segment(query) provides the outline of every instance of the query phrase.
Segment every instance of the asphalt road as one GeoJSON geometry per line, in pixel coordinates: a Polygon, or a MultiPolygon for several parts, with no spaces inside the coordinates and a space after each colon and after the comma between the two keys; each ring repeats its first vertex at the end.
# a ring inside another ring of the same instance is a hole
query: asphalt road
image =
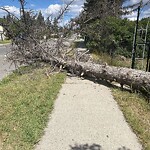
{"type": "Polygon", "coordinates": [[[14,65],[11,65],[11,63],[7,61],[5,55],[10,51],[10,47],[11,46],[7,45],[2,46],[4,45],[0,45],[0,80],[11,72],[15,69],[14,65]]]}

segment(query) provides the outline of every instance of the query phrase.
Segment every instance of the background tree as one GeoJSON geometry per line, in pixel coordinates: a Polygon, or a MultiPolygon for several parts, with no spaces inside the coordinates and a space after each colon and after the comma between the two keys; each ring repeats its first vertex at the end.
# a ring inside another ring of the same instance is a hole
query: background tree
{"type": "MultiPolygon", "coordinates": [[[[133,36],[134,31],[135,23],[134,21],[130,21],[127,19],[122,19],[122,5],[124,1],[104,0],[100,1],[96,0],[87,0],[84,4],[84,10],[80,15],[78,19],[76,19],[77,24],[79,24],[79,29],[80,33],[84,38],[85,36],[85,41],[88,48],[91,51],[105,52],[112,55],[112,49],[111,47],[115,47],[115,51],[114,49],[113,52],[117,55],[122,55],[127,57],[131,57],[132,48],[133,36]]],[[[141,57],[142,51],[143,50],[139,49],[137,51],[137,56],[141,57]]],[[[139,22],[143,22],[143,23],[140,23],[141,25],[146,27],[146,23],[147,21],[146,20],[144,25],[144,20],[139,22]]],[[[135,6],[129,6],[131,7],[135,7],[138,5],[133,5],[135,6]]]]}
{"type": "Polygon", "coordinates": [[[43,18],[42,14],[40,10],[37,17],[37,25],[41,26],[44,25],[44,16],[43,18]]]}

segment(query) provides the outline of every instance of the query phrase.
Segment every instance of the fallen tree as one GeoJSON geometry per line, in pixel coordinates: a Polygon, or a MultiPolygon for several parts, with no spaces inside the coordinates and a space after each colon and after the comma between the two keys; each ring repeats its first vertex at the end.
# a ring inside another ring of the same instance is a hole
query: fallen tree
{"type": "Polygon", "coordinates": [[[100,80],[100,79],[112,82],[113,81],[120,83],[120,84],[123,88],[123,85],[127,85],[132,89],[140,90],[141,91],[146,91],[148,94],[150,91],[150,73],[144,71],[127,68],[110,66],[106,65],[97,64],[90,62],[71,61],[66,61],[60,58],[50,59],[52,58],[43,57],[42,60],[48,62],[54,62],[51,64],[56,64],[62,68],[65,69],[71,73],[76,75],[78,76],[91,77],[100,80]]]}
{"type": "MultiPolygon", "coordinates": [[[[10,52],[8,55],[9,60],[16,64],[30,64],[35,63],[41,61],[50,63],[54,68],[57,66],[66,70],[75,75],[80,76],[96,78],[97,80],[101,80],[100,79],[112,82],[113,81],[118,82],[123,88],[123,85],[128,85],[132,89],[143,91],[150,95],[150,73],[143,71],[126,68],[117,67],[109,66],[106,64],[98,64],[88,61],[91,58],[87,58],[88,55],[84,52],[76,53],[76,49],[72,48],[71,42],[66,43],[65,35],[67,35],[65,30],[63,28],[63,35],[61,36],[57,32],[57,39],[51,38],[52,39],[42,40],[37,38],[39,33],[36,32],[36,30],[30,30],[34,28],[34,24],[32,25],[28,24],[25,20],[26,20],[25,12],[23,10],[24,16],[23,14],[24,19],[19,21],[19,23],[13,20],[14,16],[12,18],[12,24],[21,29],[20,34],[18,38],[12,33],[7,24],[4,26],[7,32],[11,35],[12,39],[12,47],[10,52]]],[[[66,4],[65,10],[61,12],[56,22],[57,22],[60,17],[73,1],[67,5],[66,4]]],[[[72,29],[68,28],[68,32],[72,29]]],[[[20,4],[21,2],[24,0],[20,0],[20,4]]],[[[12,14],[8,12],[10,15],[12,14]]]]}

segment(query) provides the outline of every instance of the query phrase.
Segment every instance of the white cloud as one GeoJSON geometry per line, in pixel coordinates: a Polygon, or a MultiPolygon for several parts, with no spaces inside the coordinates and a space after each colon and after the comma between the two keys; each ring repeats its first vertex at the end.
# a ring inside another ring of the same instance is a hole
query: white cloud
{"type": "Polygon", "coordinates": [[[69,10],[68,12],[70,13],[74,13],[72,14],[75,15],[75,16],[79,14],[83,9],[82,5],[79,5],[81,6],[74,4],[76,5],[70,5],[69,10]]]}
{"type": "MultiPolygon", "coordinates": [[[[79,14],[83,9],[83,7],[85,0],[74,0],[74,2],[69,6],[69,10],[65,13],[66,19],[67,20],[70,18],[68,17],[72,18],[78,15],[79,15],[79,14]]],[[[41,10],[43,15],[44,15],[45,18],[52,15],[52,17],[56,17],[63,6],[64,5],[58,4],[52,4],[47,7],[48,8],[42,8],[34,11],[38,11],[41,10]]],[[[18,16],[19,16],[19,8],[18,8],[14,6],[5,6],[5,8],[6,8],[12,13],[18,16]]],[[[148,5],[147,8],[144,8],[141,13],[140,16],[141,18],[150,16],[150,5],[148,5]]],[[[137,16],[137,11],[135,11],[130,14],[125,16],[125,17],[130,19],[131,20],[135,20],[137,16]]],[[[138,2],[140,2],[140,0],[130,0],[126,1],[125,5],[130,5],[134,4],[138,2]]],[[[6,12],[5,12],[1,10],[0,11],[0,17],[4,16],[5,14],[6,16],[6,12]]],[[[72,0],[64,0],[64,1],[65,4],[69,3],[72,0]]],[[[150,0],[143,0],[143,2],[144,4],[150,0]]],[[[35,7],[35,5],[34,4],[30,4],[31,7],[35,7]]],[[[60,0],[62,1],[63,1],[63,0],[60,0]]]]}
{"type": "MultiPolygon", "coordinates": [[[[150,17],[150,3],[147,5],[144,4],[148,4],[146,3],[150,1],[148,0],[143,0],[143,6],[141,8],[140,15],[140,19],[143,18],[150,17]]],[[[131,14],[123,16],[124,17],[129,19],[130,20],[136,20],[137,18],[137,9],[135,12],[134,10],[131,14]]],[[[127,1],[124,5],[125,6],[132,5],[137,3],[141,1],[142,0],[129,0],[131,1],[127,1]]],[[[135,6],[136,9],[138,6],[135,6]]],[[[129,12],[131,10],[130,8],[129,12]]]]}
{"type": "Polygon", "coordinates": [[[35,7],[37,5],[33,4],[30,4],[31,7],[35,7]]]}
{"type": "Polygon", "coordinates": [[[130,0],[129,3],[130,4],[134,4],[140,2],[142,0],[130,0]]]}
{"type": "MultiPolygon", "coordinates": [[[[11,13],[17,16],[19,16],[20,12],[20,9],[14,6],[5,6],[2,8],[4,8],[10,12],[11,13]]],[[[0,17],[2,17],[8,14],[7,13],[7,12],[1,9],[0,10],[0,17]]]]}
{"type": "MultiPolygon", "coordinates": [[[[86,0],[74,0],[74,1],[69,7],[68,13],[71,13],[72,16],[76,16],[80,14],[79,13],[83,10],[83,5],[85,1],[86,0]]],[[[64,3],[67,4],[72,0],[64,0],[64,3]]]]}
{"type": "MultiPolygon", "coordinates": [[[[125,5],[132,5],[140,2],[141,0],[127,0],[125,3],[125,5]]],[[[144,4],[148,2],[150,0],[142,0],[143,3],[144,4]]]]}
{"type": "Polygon", "coordinates": [[[46,17],[50,15],[54,16],[53,17],[57,16],[62,7],[62,6],[58,4],[56,4],[52,5],[54,4],[50,5],[49,4],[48,8],[44,9],[41,9],[43,15],[46,17]]]}
{"type": "MultiPolygon", "coordinates": [[[[123,16],[123,18],[128,18],[130,20],[135,21],[137,18],[137,11],[132,12],[131,14],[123,16]]],[[[142,11],[141,11],[140,15],[140,19],[150,17],[150,7],[149,9],[142,11]]]]}
{"type": "MultiPolygon", "coordinates": [[[[76,5],[80,6],[78,5],[84,5],[82,4],[86,1],[84,0],[74,0],[72,4],[76,5]]],[[[73,0],[64,0],[64,4],[65,2],[66,4],[72,1],[73,0]]]]}
{"type": "MultiPolygon", "coordinates": [[[[80,15],[78,14],[82,11],[83,7],[83,1],[85,0],[75,0],[68,8],[67,12],[66,10],[65,16],[76,17],[74,16],[80,15]]],[[[52,16],[53,18],[57,16],[58,16],[59,13],[62,8],[63,10],[63,3],[62,5],[58,4],[52,4],[47,7],[49,8],[41,9],[42,13],[46,19],[47,16],[52,16]]],[[[69,3],[71,0],[64,0],[64,3],[65,5],[69,3]]]]}
{"type": "MultiPolygon", "coordinates": [[[[75,1],[71,4],[69,8],[71,9],[69,11],[67,11],[73,15],[71,16],[77,16],[83,9],[83,7],[85,0],[73,0],[75,1]]],[[[147,7],[146,9],[145,6],[140,15],[140,18],[146,17],[150,16],[150,3],[147,7]]],[[[131,20],[136,20],[137,16],[137,11],[132,12],[131,14],[124,16],[130,19],[131,20]]],[[[125,2],[125,5],[132,5],[137,3],[141,1],[142,0],[129,0],[125,2]]],[[[147,3],[149,0],[143,0],[143,5],[147,3]]],[[[64,0],[65,3],[67,3],[71,1],[72,0],[64,0]]]]}
{"type": "Polygon", "coordinates": [[[150,8],[148,8],[148,9],[141,12],[141,17],[143,18],[150,17],[150,8]]]}

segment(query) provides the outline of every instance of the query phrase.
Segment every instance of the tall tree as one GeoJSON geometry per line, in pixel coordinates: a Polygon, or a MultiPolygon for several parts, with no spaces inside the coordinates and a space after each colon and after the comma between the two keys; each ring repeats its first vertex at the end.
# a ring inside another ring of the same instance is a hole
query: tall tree
{"type": "Polygon", "coordinates": [[[37,17],[37,21],[38,25],[43,25],[44,23],[44,18],[40,10],[37,17]]]}
{"type": "Polygon", "coordinates": [[[120,11],[120,7],[121,7],[124,0],[86,0],[84,4],[84,11],[86,15],[86,18],[101,18],[109,16],[119,16],[120,11]]]}
{"type": "MultiPolygon", "coordinates": [[[[111,47],[115,47],[113,48],[116,49],[118,45],[119,46],[122,41],[118,41],[125,37],[119,26],[119,25],[121,21],[120,17],[122,13],[122,5],[125,0],[100,0],[102,1],[96,0],[86,0],[84,4],[84,10],[77,21],[78,21],[80,25],[80,29],[81,33],[85,38],[85,40],[89,49],[94,49],[99,50],[103,52],[107,52],[112,55],[112,51],[111,47]],[[117,35],[117,34],[121,34],[121,35],[117,35]]],[[[123,28],[125,27],[123,26],[122,26],[123,28]]]]}

